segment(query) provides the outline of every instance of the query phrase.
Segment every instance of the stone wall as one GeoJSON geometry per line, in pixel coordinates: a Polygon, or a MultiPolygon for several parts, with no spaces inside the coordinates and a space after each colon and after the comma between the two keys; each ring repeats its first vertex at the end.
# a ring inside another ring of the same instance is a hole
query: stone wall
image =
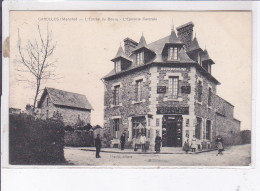
{"type": "Polygon", "coordinates": [[[105,82],[104,105],[104,128],[112,129],[112,118],[120,118],[122,123],[120,127],[119,138],[123,131],[128,132],[128,127],[130,126],[129,117],[134,116],[146,115],[149,111],[149,104],[150,90],[149,86],[150,82],[150,76],[149,69],[144,69],[140,71],[133,71],[129,74],[119,77],[115,79],[107,80],[105,82]],[[140,102],[136,102],[136,81],[141,79],[143,80],[142,99],[140,102]],[[113,98],[114,86],[118,86],[116,85],[120,85],[120,104],[117,106],[113,105],[113,98]]]}
{"type": "Polygon", "coordinates": [[[63,121],[65,126],[67,125],[74,126],[78,121],[78,119],[83,120],[86,126],[87,123],[91,123],[91,111],[89,110],[82,110],[70,108],[58,107],[53,104],[49,98],[49,97],[47,94],[42,104],[42,106],[40,109],[40,118],[42,119],[46,119],[47,117],[47,109],[48,111],[48,116],[49,118],[54,116],[57,111],[61,114],[62,118],[63,121]],[[48,99],[48,106],[47,103],[47,97],[48,99]]]}
{"type": "MultiPolygon", "coordinates": [[[[216,117],[216,134],[219,135],[223,136],[226,141],[228,144],[232,144],[232,142],[231,140],[239,134],[240,130],[240,121],[236,120],[233,116],[234,106],[222,98],[218,96],[216,96],[216,105],[217,103],[216,112],[217,110],[216,117]]],[[[233,144],[237,144],[235,140],[233,144]]]]}

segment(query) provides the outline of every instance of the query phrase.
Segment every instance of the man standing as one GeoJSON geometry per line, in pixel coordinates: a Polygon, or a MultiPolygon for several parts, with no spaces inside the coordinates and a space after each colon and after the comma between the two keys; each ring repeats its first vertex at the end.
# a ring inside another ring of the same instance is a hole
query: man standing
{"type": "Polygon", "coordinates": [[[101,141],[100,136],[98,133],[97,136],[95,140],[96,154],[96,158],[101,158],[99,154],[100,153],[101,145],[101,141]]]}
{"type": "Polygon", "coordinates": [[[145,144],[146,142],[146,138],[144,133],[143,132],[140,138],[140,140],[142,151],[142,152],[146,152],[145,144]]]}
{"type": "Polygon", "coordinates": [[[125,142],[125,133],[123,133],[120,138],[121,148],[121,150],[124,150],[125,142]]]}

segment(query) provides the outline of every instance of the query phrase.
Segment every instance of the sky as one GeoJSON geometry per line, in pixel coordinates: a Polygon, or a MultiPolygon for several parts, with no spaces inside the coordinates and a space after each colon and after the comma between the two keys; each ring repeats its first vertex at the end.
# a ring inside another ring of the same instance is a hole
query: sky
{"type": "Polygon", "coordinates": [[[114,57],[118,49],[124,38],[128,37],[138,42],[142,34],[143,34],[148,44],[163,37],[170,35],[172,26],[177,27],[191,21],[194,23],[194,32],[202,49],[206,48],[210,56],[216,64],[212,68],[212,75],[222,84],[217,87],[217,94],[235,106],[234,113],[234,117],[241,121],[241,129],[251,129],[251,84],[252,54],[252,20],[250,12],[229,12],[225,11],[207,12],[157,11],[11,11],[10,16],[10,94],[9,107],[21,108],[23,111],[27,103],[33,104],[33,98],[34,90],[30,89],[27,84],[18,81],[17,62],[15,61],[18,54],[17,43],[17,32],[19,27],[22,44],[26,44],[29,39],[38,39],[37,24],[42,28],[43,36],[46,31],[47,22],[52,31],[53,39],[57,44],[52,60],[58,59],[56,66],[56,72],[62,79],[48,82],[41,87],[51,87],[86,95],[89,101],[95,109],[92,112],[92,125],[103,125],[104,86],[101,78],[113,69],[114,65],[110,60],[114,57]]]}

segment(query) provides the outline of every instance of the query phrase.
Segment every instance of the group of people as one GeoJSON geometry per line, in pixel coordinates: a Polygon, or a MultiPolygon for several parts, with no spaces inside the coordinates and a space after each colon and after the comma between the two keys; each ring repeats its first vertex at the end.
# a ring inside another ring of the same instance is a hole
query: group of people
{"type": "MultiPolygon", "coordinates": [[[[191,152],[196,152],[197,144],[197,140],[194,136],[191,141],[191,144],[189,144],[189,140],[187,139],[184,144],[183,149],[187,154],[190,149],[191,149],[191,152]]],[[[223,138],[220,136],[218,136],[216,140],[216,142],[218,150],[217,157],[219,154],[223,154],[224,147],[223,144],[223,138]]],[[[101,158],[100,156],[101,142],[100,135],[98,134],[95,140],[96,154],[96,158],[101,158]]],[[[162,139],[157,131],[155,139],[155,149],[156,153],[159,153],[160,151],[162,139]]],[[[142,133],[140,137],[140,145],[141,143],[142,152],[146,152],[146,145],[145,147],[146,141],[146,137],[144,133],[142,133]]],[[[126,137],[125,133],[123,133],[120,138],[121,151],[122,150],[124,150],[126,141],[126,137]]]]}
{"type": "MultiPolygon", "coordinates": [[[[191,147],[191,152],[196,152],[197,144],[197,140],[194,136],[192,140],[191,139],[191,144],[189,144],[189,139],[186,140],[184,144],[183,149],[187,154],[190,149],[191,147]]],[[[220,154],[223,154],[224,149],[223,142],[223,137],[219,136],[217,136],[216,143],[218,151],[217,156],[220,154]]]]}

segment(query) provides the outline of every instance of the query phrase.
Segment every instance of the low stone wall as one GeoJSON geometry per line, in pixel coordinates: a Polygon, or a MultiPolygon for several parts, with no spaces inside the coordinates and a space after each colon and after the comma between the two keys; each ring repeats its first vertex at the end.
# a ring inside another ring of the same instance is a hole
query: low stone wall
{"type": "Polygon", "coordinates": [[[77,130],[73,131],[65,131],[64,140],[64,142],[65,146],[78,147],[89,147],[94,146],[93,135],[94,134],[90,132],[85,130],[77,130]]]}

